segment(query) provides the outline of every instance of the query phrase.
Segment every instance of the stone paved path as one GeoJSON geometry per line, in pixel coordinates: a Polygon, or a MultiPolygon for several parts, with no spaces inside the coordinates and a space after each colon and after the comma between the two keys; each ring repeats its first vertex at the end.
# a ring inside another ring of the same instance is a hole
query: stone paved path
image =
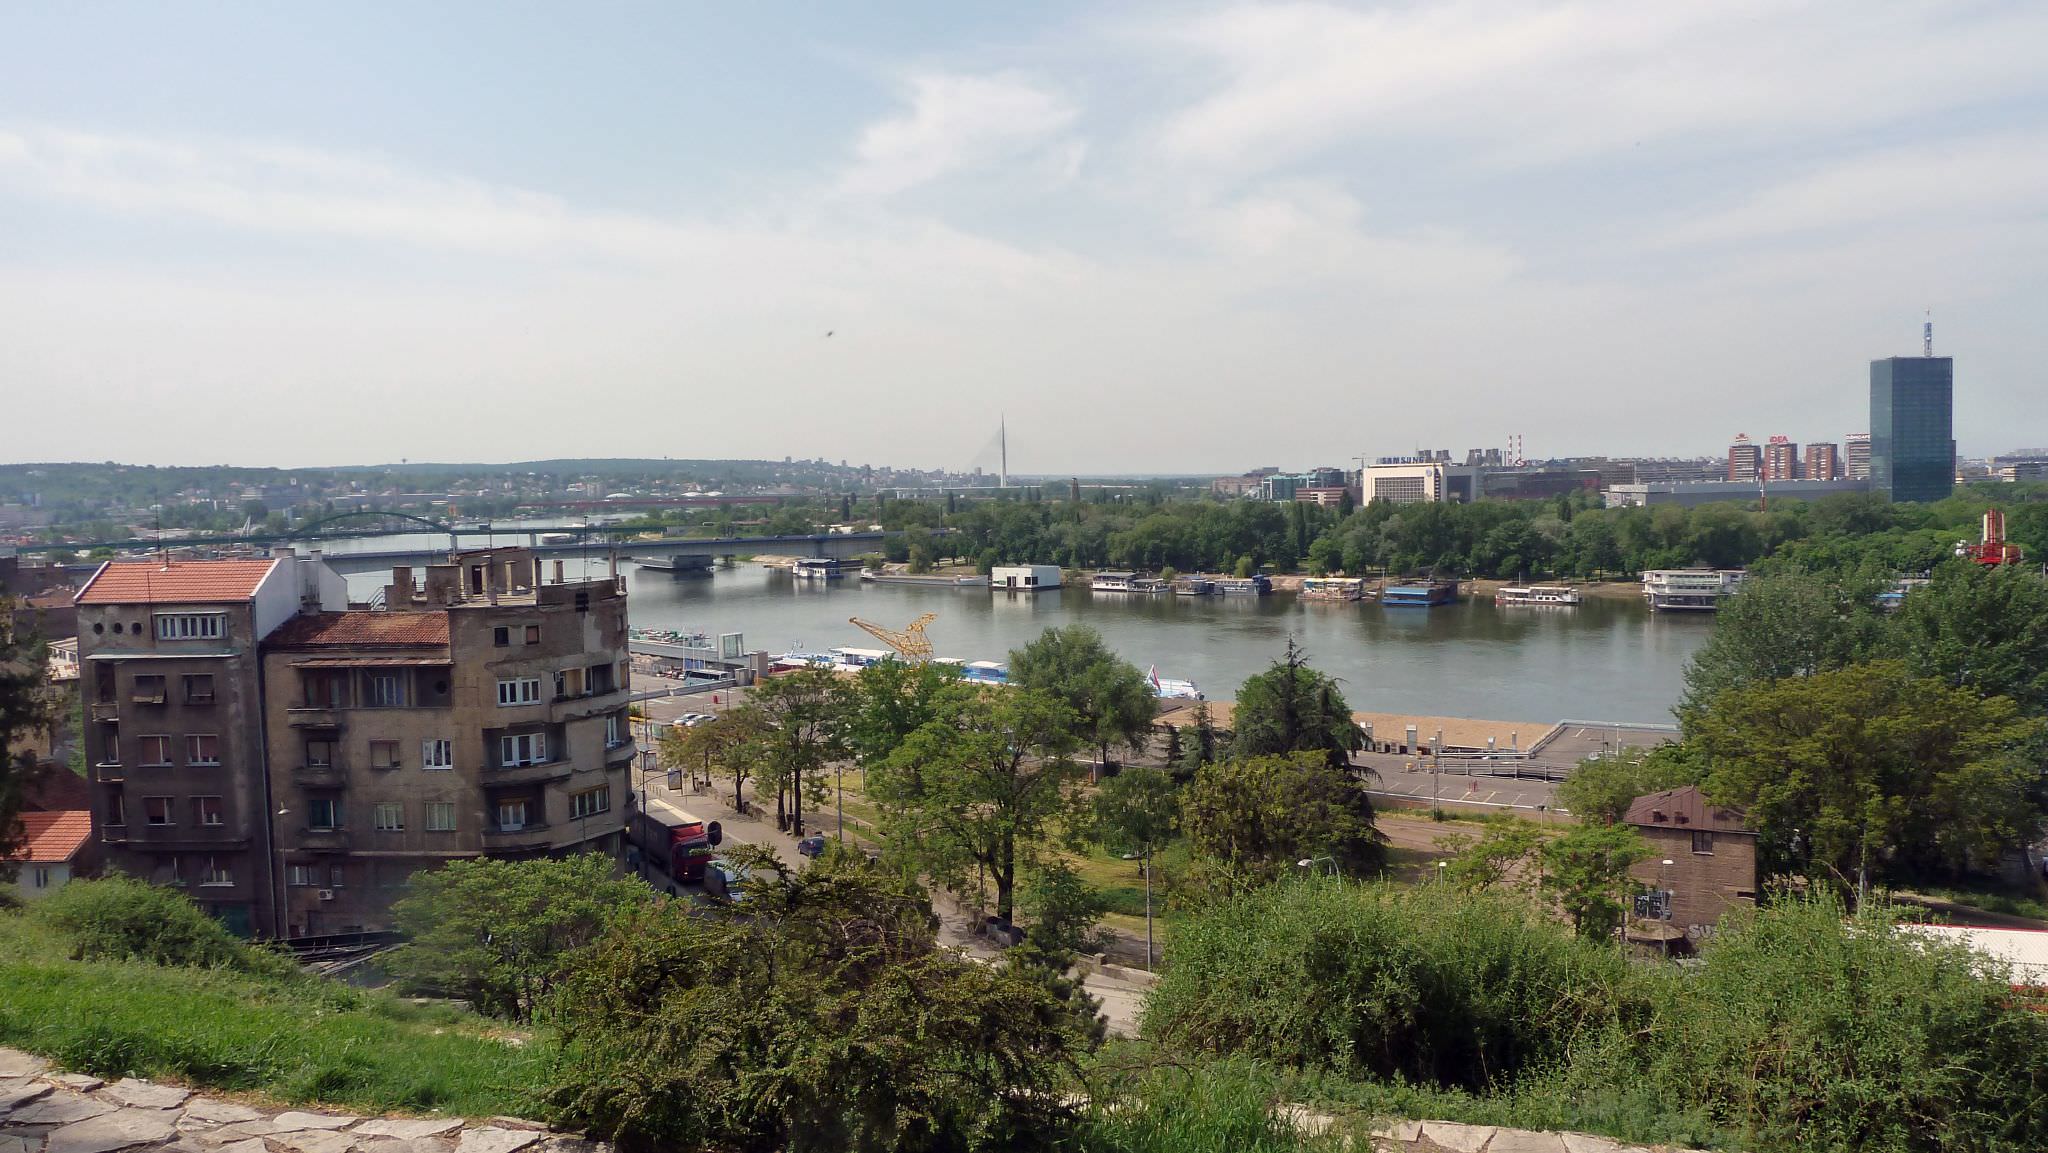
{"type": "Polygon", "coordinates": [[[295,1110],[267,1112],[171,1086],[131,1079],[107,1083],[98,1078],[53,1072],[43,1060],[12,1049],[0,1048],[0,1153],[118,1153],[125,1150],[164,1150],[190,1153],[610,1153],[607,1145],[549,1131],[536,1123],[506,1117],[473,1124],[459,1118],[365,1119],[352,1115],[295,1110]]]}

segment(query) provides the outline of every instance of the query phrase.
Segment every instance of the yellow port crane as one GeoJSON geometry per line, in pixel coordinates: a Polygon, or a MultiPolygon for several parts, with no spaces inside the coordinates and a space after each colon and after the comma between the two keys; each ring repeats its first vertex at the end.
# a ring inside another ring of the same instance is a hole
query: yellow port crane
{"type": "Polygon", "coordinates": [[[923,664],[931,658],[933,651],[931,644],[925,635],[925,627],[937,618],[937,614],[928,612],[919,617],[901,631],[888,629],[857,617],[849,618],[849,622],[884,642],[912,664],[923,664]]]}

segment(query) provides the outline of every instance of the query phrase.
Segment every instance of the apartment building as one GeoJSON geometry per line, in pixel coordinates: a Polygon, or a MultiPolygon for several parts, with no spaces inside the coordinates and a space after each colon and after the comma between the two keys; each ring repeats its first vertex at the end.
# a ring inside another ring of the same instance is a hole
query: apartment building
{"type": "Polygon", "coordinates": [[[101,566],[76,595],[81,689],[86,716],[83,735],[94,819],[105,862],[135,876],[180,888],[230,928],[245,935],[265,933],[275,921],[276,891],[272,874],[259,647],[261,639],[301,612],[345,607],[346,584],[316,557],[276,556],[258,559],[113,561],[101,566]]]}
{"type": "Polygon", "coordinates": [[[618,577],[566,581],[557,560],[550,580],[528,550],[510,548],[456,554],[449,564],[425,567],[423,588],[407,566],[395,569],[381,609],[314,613],[289,621],[262,644],[266,728],[283,901],[280,933],[297,936],[383,928],[414,871],[455,859],[619,852],[634,748],[626,716],[630,668],[624,584],[618,577]]]}

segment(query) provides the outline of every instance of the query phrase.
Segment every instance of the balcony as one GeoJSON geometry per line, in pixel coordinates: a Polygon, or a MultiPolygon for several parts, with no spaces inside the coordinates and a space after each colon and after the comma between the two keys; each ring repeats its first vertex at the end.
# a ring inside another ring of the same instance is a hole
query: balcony
{"type": "Polygon", "coordinates": [[[540,784],[567,779],[573,771],[573,765],[567,759],[533,764],[490,768],[484,775],[480,783],[487,787],[540,784]]]}
{"type": "Polygon", "coordinates": [[[293,778],[295,784],[308,788],[338,788],[347,785],[348,776],[345,766],[333,763],[321,764],[303,764],[294,769],[293,778]]]}
{"type": "Polygon", "coordinates": [[[87,707],[89,719],[95,722],[116,722],[119,718],[119,702],[90,702],[87,707]]]}
{"type": "Polygon", "coordinates": [[[290,726],[300,728],[316,728],[337,729],[343,726],[344,710],[329,706],[298,706],[287,708],[287,721],[290,726]]]}
{"type": "Polygon", "coordinates": [[[552,846],[552,835],[546,823],[531,822],[518,829],[489,825],[483,830],[482,841],[485,849],[503,852],[531,849],[544,849],[552,846]]]}
{"type": "Polygon", "coordinates": [[[609,766],[614,766],[631,762],[637,753],[637,746],[633,740],[629,739],[607,746],[604,755],[605,763],[609,766]]]}
{"type": "Polygon", "coordinates": [[[328,849],[339,850],[348,848],[349,836],[347,827],[302,828],[297,835],[298,847],[305,849],[328,849]]]}
{"type": "Polygon", "coordinates": [[[93,776],[98,781],[111,783],[124,781],[125,777],[124,765],[117,761],[103,761],[95,764],[93,776]]]}

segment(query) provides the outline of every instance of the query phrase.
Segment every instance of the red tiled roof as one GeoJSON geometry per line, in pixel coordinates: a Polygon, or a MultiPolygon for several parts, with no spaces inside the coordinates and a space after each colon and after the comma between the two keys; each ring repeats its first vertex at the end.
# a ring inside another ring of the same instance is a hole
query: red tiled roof
{"type": "Polygon", "coordinates": [[[276,558],[255,559],[108,561],[77,594],[76,604],[191,603],[237,602],[251,599],[257,586],[278,562],[276,558]]]}
{"type": "Polygon", "coordinates": [[[23,862],[50,863],[69,861],[86,845],[90,838],[92,827],[91,814],[87,811],[68,810],[47,812],[24,812],[19,815],[25,834],[20,850],[7,859],[23,862]]]}
{"type": "Polygon", "coordinates": [[[451,642],[446,612],[426,611],[352,611],[299,615],[278,628],[265,643],[265,649],[307,649],[341,647],[364,648],[394,648],[445,647],[451,642]]]}
{"type": "Polygon", "coordinates": [[[1751,833],[1739,811],[1710,804],[1695,785],[1640,796],[1630,804],[1623,821],[1631,826],[1736,833],[1751,833]]]}

